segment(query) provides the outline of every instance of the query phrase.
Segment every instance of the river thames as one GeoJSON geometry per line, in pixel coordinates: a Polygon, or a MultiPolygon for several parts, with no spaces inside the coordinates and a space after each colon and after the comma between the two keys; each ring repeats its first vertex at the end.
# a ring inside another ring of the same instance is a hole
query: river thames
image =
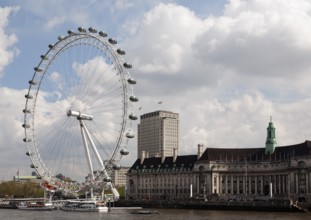
{"type": "Polygon", "coordinates": [[[113,210],[109,213],[73,212],[67,212],[59,210],[49,211],[29,211],[13,209],[0,209],[0,219],[3,220],[126,220],[137,220],[152,219],[171,220],[175,219],[182,220],[249,220],[311,220],[311,213],[300,213],[278,212],[258,212],[236,211],[202,210],[192,210],[170,209],[156,209],[160,214],[143,215],[131,214],[131,210],[113,210]]]}

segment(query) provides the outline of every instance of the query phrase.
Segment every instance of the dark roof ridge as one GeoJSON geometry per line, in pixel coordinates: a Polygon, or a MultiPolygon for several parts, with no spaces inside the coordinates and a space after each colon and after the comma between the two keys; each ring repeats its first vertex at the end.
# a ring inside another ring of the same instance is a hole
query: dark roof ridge
{"type": "MultiPolygon", "coordinates": [[[[230,150],[242,150],[246,149],[250,150],[259,149],[257,150],[265,149],[265,147],[253,147],[255,148],[250,147],[246,148],[242,147],[238,148],[240,147],[223,147],[225,148],[221,147],[208,147],[205,149],[213,149],[230,150]]],[[[277,148],[289,147],[296,146],[300,145],[305,144],[309,146],[310,145],[311,147],[311,141],[307,140],[304,140],[306,141],[296,144],[288,145],[278,146],[277,144],[277,148]]]]}
{"type": "MultiPolygon", "coordinates": [[[[265,148],[206,148],[206,149],[203,153],[199,161],[208,160],[231,160],[245,160],[245,158],[254,157],[254,158],[265,157],[265,148]]],[[[284,155],[298,156],[307,155],[311,155],[311,141],[307,140],[303,142],[298,144],[293,145],[281,146],[277,146],[273,154],[272,155],[278,154],[280,158],[280,156],[285,157],[284,155]],[[282,154],[281,156],[279,155],[282,154]]]]}

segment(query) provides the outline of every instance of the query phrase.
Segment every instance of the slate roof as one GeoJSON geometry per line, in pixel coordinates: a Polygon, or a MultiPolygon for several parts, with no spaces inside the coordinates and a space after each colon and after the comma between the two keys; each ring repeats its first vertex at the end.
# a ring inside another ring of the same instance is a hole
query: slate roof
{"type": "Polygon", "coordinates": [[[141,163],[141,159],[137,159],[130,169],[130,171],[133,170],[147,170],[145,171],[155,170],[159,171],[160,170],[167,170],[165,171],[173,170],[184,171],[188,170],[192,170],[194,164],[197,160],[197,155],[186,155],[182,156],[177,156],[175,163],[173,160],[173,157],[166,157],[163,163],[162,162],[161,157],[157,157],[145,158],[142,164],[141,163]]]}
{"type": "Polygon", "coordinates": [[[311,155],[311,141],[306,140],[305,142],[299,144],[286,146],[277,146],[274,152],[271,156],[265,154],[265,148],[240,148],[236,149],[232,148],[207,148],[202,155],[199,161],[236,161],[234,162],[241,161],[273,161],[290,159],[291,157],[304,156],[311,155]]]}
{"type": "Polygon", "coordinates": [[[265,148],[240,148],[236,149],[232,148],[207,148],[199,159],[197,159],[197,155],[189,155],[177,156],[175,163],[172,156],[166,157],[163,163],[161,157],[157,157],[145,158],[141,165],[141,159],[137,159],[128,172],[149,172],[172,171],[191,171],[196,161],[208,161],[243,162],[248,161],[252,162],[269,161],[274,161],[287,160],[293,157],[306,156],[311,155],[311,141],[306,140],[305,142],[299,144],[286,146],[282,146],[276,147],[275,152],[271,155],[265,155],[265,148]]]}

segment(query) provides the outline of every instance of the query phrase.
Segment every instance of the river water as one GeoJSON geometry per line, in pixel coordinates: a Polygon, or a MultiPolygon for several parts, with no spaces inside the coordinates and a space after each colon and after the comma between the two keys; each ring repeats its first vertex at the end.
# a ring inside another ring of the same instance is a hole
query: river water
{"type": "Polygon", "coordinates": [[[168,220],[311,220],[311,213],[298,213],[276,212],[257,212],[237,211],[193,210],[171,209],[156,209],[160,214],[143,215],[131,214],[131,210],[113,210],[109,213],[93,213],[87,212],[83,213],[79,212],[67,212],[59,210],[49,211],[31,211],[12,209],[0,209],[0,220],[143,220],[147,219],[168,220]]]}

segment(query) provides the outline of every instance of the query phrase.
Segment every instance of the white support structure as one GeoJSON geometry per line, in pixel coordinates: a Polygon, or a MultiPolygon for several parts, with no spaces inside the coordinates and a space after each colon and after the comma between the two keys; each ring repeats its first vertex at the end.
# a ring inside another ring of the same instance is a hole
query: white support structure
{"type": "Polygon", "coordinates": [[[100,165],[101,168],[104,173],[105,177],[109,177],[106,169],[101,158],[95,145],[94,142],[91,137],[89,132],[87,128],[84,124],[82,120],[80,120],[81,126],[81,130],[83,125],[83,128],[86,134],[91,145],[92,149],[94,152],[97,160],[100,165]]]}
{"type": "Polygon", "coordinates": [[[86,138],[86,136],[84,128],[84,124],[82,120],[80,118],[79,123],[80,121],[81,132],[83,140],[84,147],[86,155],[89,168],[90,176],[91,176],[91,180],[94,181],[94,177],[93,168],[91,160],[90,155],[88,144],[86,138]]]}
{"type": "MultiPolygon", "coordinates": [[[[84,147],[90,174],[92,184],[93,182],[94,184],[95,180],[93,166],[90,154],[89,144],[90,144],[93,151],[100,166],[105,178],[108,180],[110,177],[103,162],[92,138],[88,130],[83,121],[84,120],[93,120],[93,117],[90,115],[80,113],[82,112],[69,110],[67,112],[67,116],[72,116],[77,117],[78,120],[80,124],[81,132],[83,140],[84,147]]],[[[106,183],[108,184],[114,196],[115,200],[119,200],[119,194],[117,190],[113,185],[111,182],[106,183]]],[[[94,198],[93,194],[93,190],[91,187],[91,196],[92,200],[94,198]]]]}

